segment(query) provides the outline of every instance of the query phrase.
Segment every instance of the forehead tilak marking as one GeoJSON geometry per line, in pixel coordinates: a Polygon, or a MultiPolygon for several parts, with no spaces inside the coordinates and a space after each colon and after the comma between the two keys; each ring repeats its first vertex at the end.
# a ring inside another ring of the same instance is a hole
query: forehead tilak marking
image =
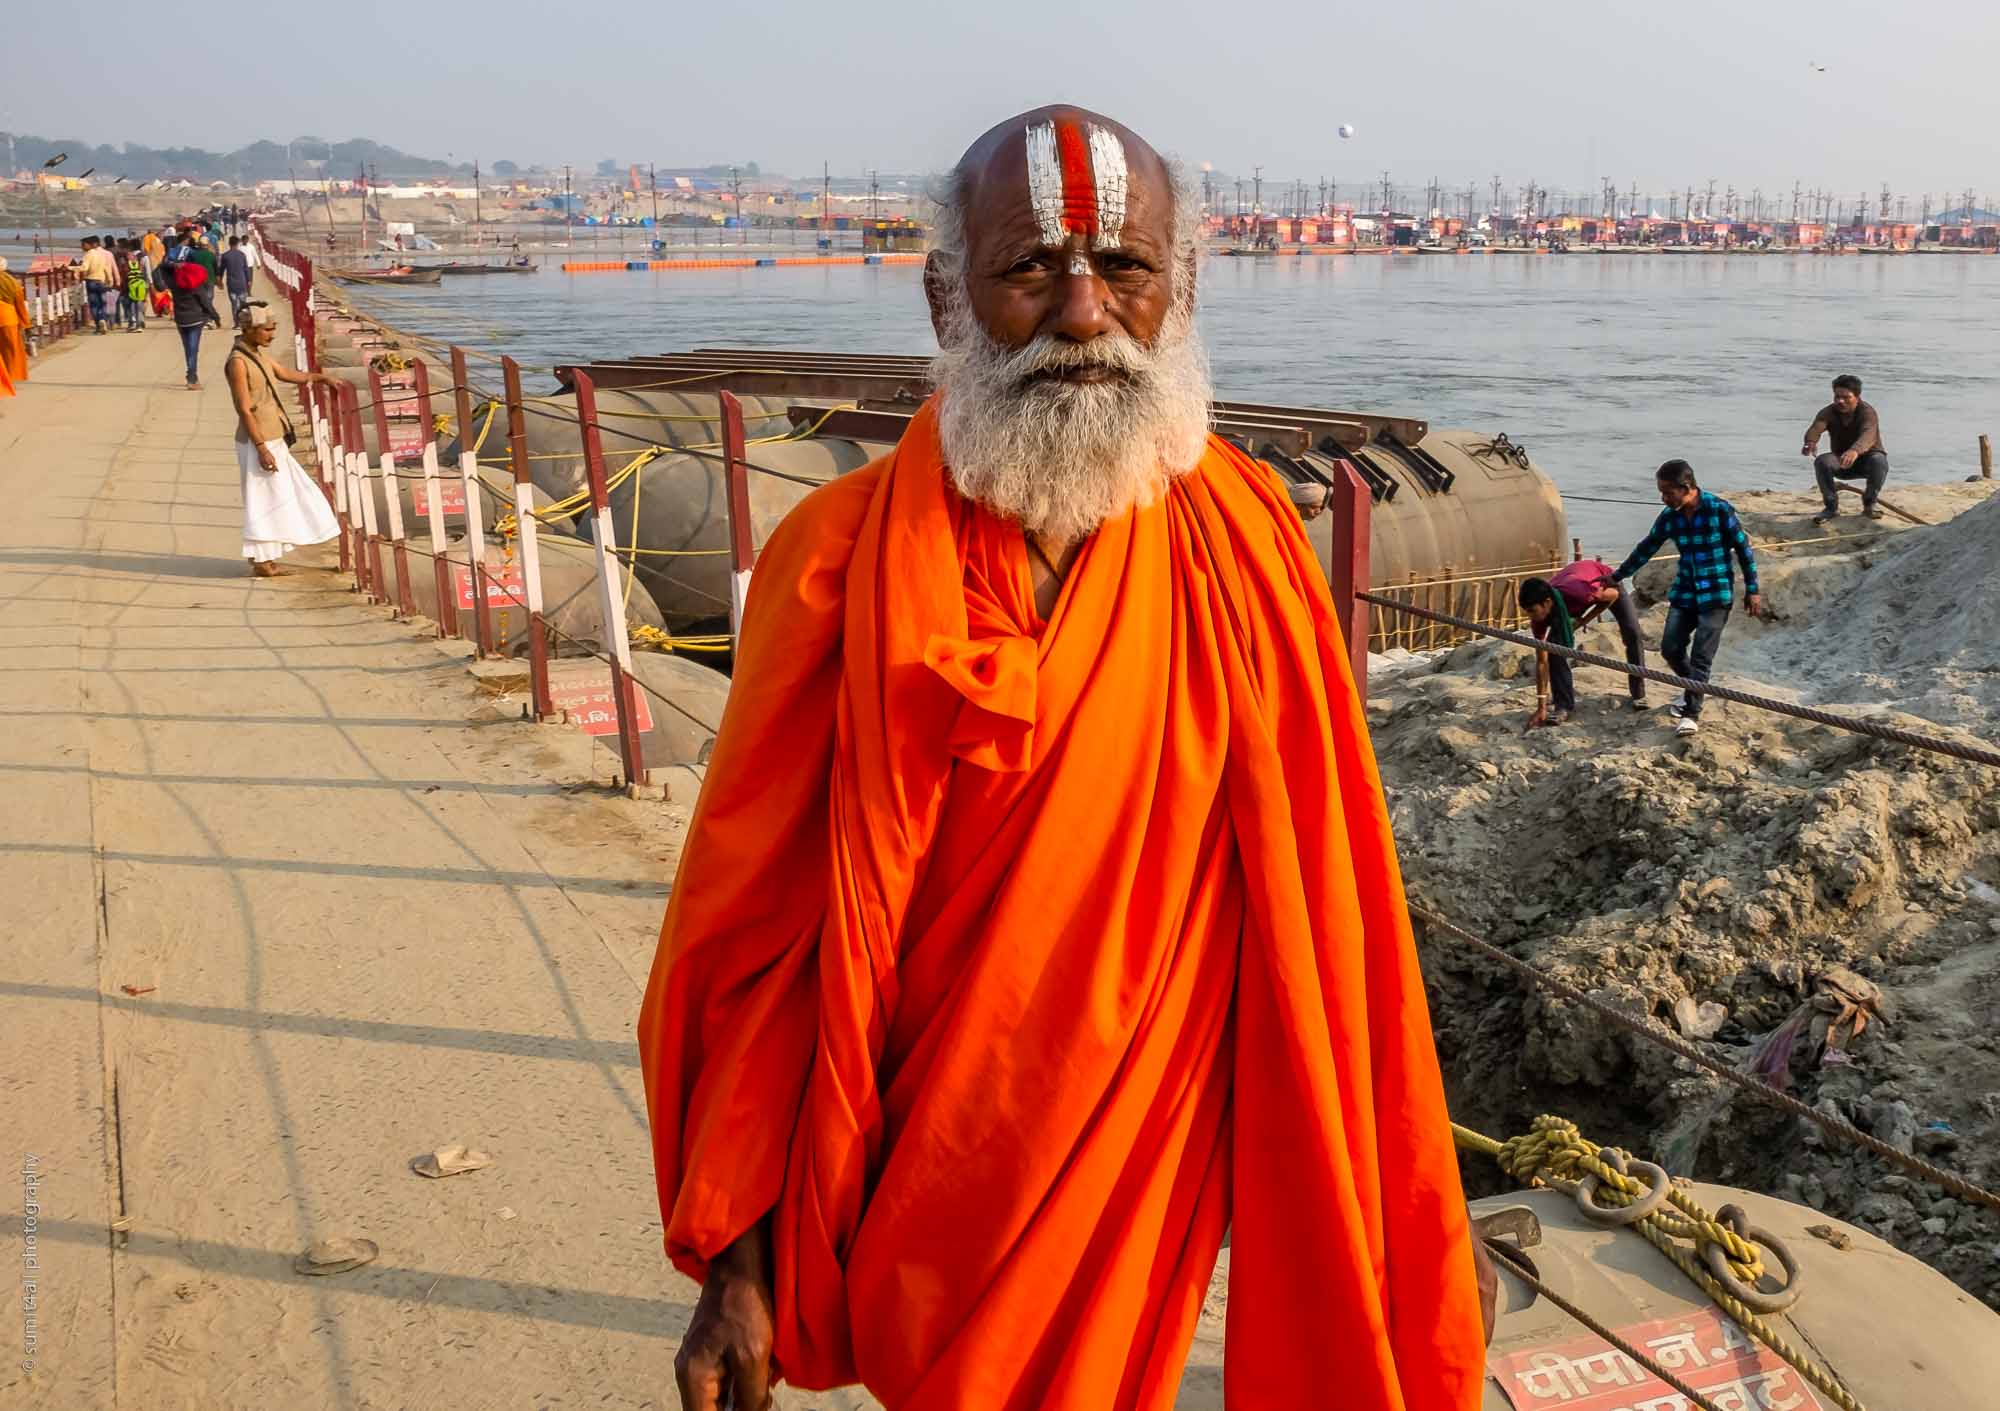
{"type": "Polygon", "coordinates": [[[1026,133],[1027,169],[1030,203],[1044,245],[1055,246],[1063,243],[1063,191],[1061,165],[1057,152],[1055,124],[1049,122],[1029,126],[1026,133]]]}
{"type": "Polygon", "coordinates": [[[1087,235],[1094,250],[1111,250],[1121,243],[1129,197],[1129,168],[1122,141],[1113,130],[1095,123],[1080,125],[1064,119],[1029,125],[1025,134],[1030,205],[1044,245],[1061,245],[1069,235],[1087,235]]]}

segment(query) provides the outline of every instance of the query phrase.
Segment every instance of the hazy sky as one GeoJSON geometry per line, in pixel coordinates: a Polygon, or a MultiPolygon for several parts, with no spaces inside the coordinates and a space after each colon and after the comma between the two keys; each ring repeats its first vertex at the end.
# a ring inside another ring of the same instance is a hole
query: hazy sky
{"type": "Polygon", "coordinates": [[[125,56],[122,38],[52,63],[46,45],[6,46],[0,127],[93,141],[231,148],[257,137],[365,136],[425,155],[593,165],[600,158],[679,165],[747,159],[790,172],[938,169],[991,122],[1046,100],[1069,100],[1116,115],[1164,149],[1235,172],[1262,163],[1267,181],[1334,176],[1349,190],[1389,169],[1398,185],[1533,180],[1557,190],[1593,187],[1601,177],[1659,192],[1716,179],[1726,187],[1870,189],[2000,192],[2000,6],[1981,0],[1891,6],[1847,0],[1613,0],[1557,5],[1435,0],[1353,6],[1301,0],[1124,0],[1080,5],[741,3],[631,7],[487,0],[477,3],[234,4],[206,25],[179,24],[151,0],[92,0],[93,26],[108,37],[144,33],[143,57],[125,56]],[[314,17],[308,41],[285,37],[304,13],[314,17]]]}

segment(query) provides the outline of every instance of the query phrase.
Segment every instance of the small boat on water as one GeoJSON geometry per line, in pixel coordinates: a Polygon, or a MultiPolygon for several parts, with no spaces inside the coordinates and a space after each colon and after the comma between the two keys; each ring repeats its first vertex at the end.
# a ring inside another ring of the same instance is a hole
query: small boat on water
{"type": "Polygon", "coordinates": [[[422,267],[404,265],[375,269],[331,270],[332,277],[344,283],[367,284],[435,285],[441,282],[443,271],[440,267],[422,267]]]}
{"type": "Polygon", "coordinates": [[[445,275],[535,274],[538,267],[530,263],[491,264],[449,262],[433,267],[445,275]]]}

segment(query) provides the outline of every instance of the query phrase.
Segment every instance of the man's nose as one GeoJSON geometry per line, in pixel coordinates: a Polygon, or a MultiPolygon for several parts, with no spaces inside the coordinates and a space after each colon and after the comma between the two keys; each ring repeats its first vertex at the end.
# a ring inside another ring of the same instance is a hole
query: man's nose
{"type": "Polygon", "coordinates": [[[1059,275],[1055,306],[1043,331],[1079,342],[1087,342],[1113,331],[1115,325],[1107,309],[1108,288],[1084,256],[1073,253],[1066,255],[1059,275]]]}

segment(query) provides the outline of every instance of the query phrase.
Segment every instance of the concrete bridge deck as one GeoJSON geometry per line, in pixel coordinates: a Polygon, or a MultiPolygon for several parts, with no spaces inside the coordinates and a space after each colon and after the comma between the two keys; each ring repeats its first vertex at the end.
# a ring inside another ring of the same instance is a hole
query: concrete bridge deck
{"type": "MultiPolygon", "coordinates": [[[[73,338],[33,365],[22,395],[0,407],[0,779],[0,894],[6,906],[0,973],[0,1197],[10,1257],[0,1335],[0,1408],[660,1407],[674,1405],[671,1358],[694,1291],[663,1262],[633,1027],[675,853],[676,807],[617,800],[586,785],[611,773],[579,733],[506,723],[475,728],[464,660],[346,590],[325,549],[305,553],[294,577],[253,581],[240,554],[240,500],[221,333],[207,336],[202,392],[183,390],[178,339],[157,323],[142,334],[73,338]],[[315,1240],[343,1234],[376,1242],[375,1262],[337,1277],[300,1277],[291,1264],[315,1240]],[[493,1153],[491,1169],[436,1182],[410,1173],[410,1158],[453,1140],[493,1153]],[[28,1214],[35,1215],[32,1267],[14,1270],[28,1214]]],[[[861,1405],[823,1395],[787,1405],[861,1405]]]]}

